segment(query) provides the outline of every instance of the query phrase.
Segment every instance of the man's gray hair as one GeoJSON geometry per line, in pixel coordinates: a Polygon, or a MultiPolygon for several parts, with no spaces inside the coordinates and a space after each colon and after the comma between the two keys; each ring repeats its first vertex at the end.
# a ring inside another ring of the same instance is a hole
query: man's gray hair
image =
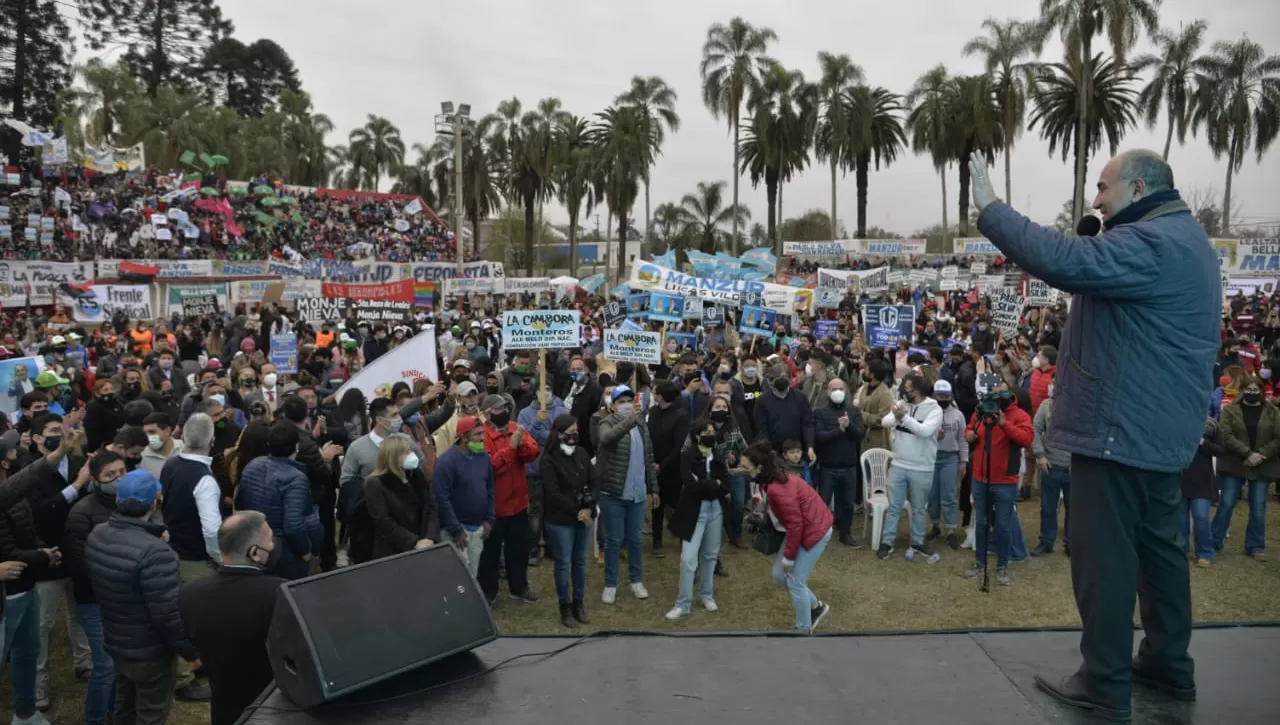
{"type": "Polygon", "coordinates": [[[1147,193],[1170,189],[1174,188],[1175,184],[1172,169],[1160,154],[1149,150],[1140,149],[1125,152],[1120,155],[1122,162],[1119,174],[1120,180],[1126,182],[1142,178],[1147,193]]]}
{"type": "Polygon", "coordinates": [[[219,549],[224,558],[236,563],[248,563],[248,550],[259,542],[263,526],[266,521],[265,514],[259,511],[247,510],[237,512],[225,520],[219,528],[217,534],[219,549]]]}
{"type": "Polygon", "coordinates": [[[184,450],[195,453],[207,454],[211,448],[214,435],[214,423],[210,416],[204,413],[193,413],[183,427],[183,439],[184,450]]]}

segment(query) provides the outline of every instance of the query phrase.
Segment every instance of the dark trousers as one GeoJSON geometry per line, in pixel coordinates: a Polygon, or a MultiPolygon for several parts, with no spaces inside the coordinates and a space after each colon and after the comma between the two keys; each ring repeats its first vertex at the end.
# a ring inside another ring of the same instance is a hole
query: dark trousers
{"type": "Polygon", "coordinates": [[[477,579],[486,597],[491,601],[497,596],[499,587],[499,557],[504,558],[510,592],[516,596],[528,591],[528,562],[530,547],[529,515],[527,509],[512,516],[497,518],[483,548],[479,565],[477,579]]]}
{"type": "Polygon", "coordinates": [[[816,478],[819,494],[835,515],[837,531],[843,535],[849,534],[851,529],[857,492],[858,468],[833,468],[825,465],[819,467],[816,478]]]}
{"type": "Polygon", "coordinates": [[[661,547],[663,542],[663,529],[668,514],[673,512],[680,494],[681,485],[678,479],[671,481],[665,481],[659,478],[659,490],[660,506],[652,511],[652,525],[651,529],[652,541],[654,548],[661,547]]]}
{"type": "Polygon", "coordinates": [[[530,551],[531,555],[536,552],[540,555],[544,541],[544,520],[542,510],[542,504],[543,494],[540,479],[536,476],[528,476],[530,503],[528,507],[530,535],[530,551]]]}
{"type": "Polygon", "coordinates": [[[1129,707],[1131,690],[1132,616],[1136,595],[1145,636],[1137,654],[1151,670],[1180,687],[1194,686],[1194,665],[1187,652],[1191,633],[1191,610],[1188,559],[1179,541],[1182,510],[1181,473],[1154,472],[1074,454],[1071,463],[1069,536],[1072,548],[1071,567],[1074,592],[1083,626],[1080,650],[1084,659],[1083,670],[1090,692],[1111,707],[1129,707]]]}
{"type": "Polygon", "coordinates": [[[177,674],[172,655],[162,659],[134,662],[114,659],[114,667],[116,678],[114,725],[164,725],[170,711],[177,674]]]}
{"type": "Polygon", "coordinates": [[[337,487],[328,482],[322,489],[322,497],[319,508],[319,515],[323,530],[323,540],[320,553],[321,570],[327,572],[336,568],[337,545],[335,512],[337,500],[337,487]]]}
{"type": "Polygon", "coordinates": [[[972,488],[972,464],[965,467],[965,472],[960,484],[958,505],[959,509],[962,514],[962,526],[969,527],[971,522],[973,511],[973,507],[971,502],[972,488]]]}
{"type": "Polygon", "coordinates": [[[1064,502],[1065,514],[1065,521],[1063,543],[1065,549],[1070,549],[1070,471],[1051,467],[1047,472],[1040,473],[1040,525],[1039,542],[1040,546],[1051,551],[1054,546],[1058,531],[1058,509],[1060,496],[1064,502]]]}

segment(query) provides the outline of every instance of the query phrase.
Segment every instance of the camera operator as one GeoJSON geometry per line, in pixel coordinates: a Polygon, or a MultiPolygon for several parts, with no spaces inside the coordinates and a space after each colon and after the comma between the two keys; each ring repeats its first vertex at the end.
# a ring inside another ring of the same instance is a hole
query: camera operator
{"type": "Polygon", "coordinates": [[[1010,555],[1017,493],[1024,449],[1032,445],[1035,436],[1031,417],[1016,404],[1016,399],[1004,381],[992,384],[979,398],[977,407],[966,429],[965,438],[971,449],[970,461],[973,482],[972,487],[976,537],[975,562],[965,573],[966,577],[973,578],[983,574],[987,563],[989,516],[994,511],[997,564],[996,582],[1006,587],[1012,583],[1007,570],[1010,555]]]}

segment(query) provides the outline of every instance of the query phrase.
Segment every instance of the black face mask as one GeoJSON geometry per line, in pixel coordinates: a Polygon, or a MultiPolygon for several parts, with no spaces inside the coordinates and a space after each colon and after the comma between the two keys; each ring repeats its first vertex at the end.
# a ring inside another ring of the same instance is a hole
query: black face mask
{"type": "Polygon", "coordinates": [[[785,393],[790,388],[790,384],[788,380],[784,378],[779,378],[773,381],[772,386],[778,393],[785,393]]]}
{"type": "Polygon", "coordinates": [[[510,412],[506,411],[498,413],[493,413],[489,415],[490,421],[498,428],[503,428],[510,422],[510,412]]]}
{"type": "Polygon", "coordinates": [[[278,563],[282,554],[282,550],[279,545],[274,545],[272,549],[266,550],[256,545],[254,545],[246,552],[251,562],[256,566],[266,571],[274,569],[278,563]],[[263,551],[267,551],[267,559],[265,563],[259,562],[254,558],[257,553],[263,551]]]}
{"type": "Polygon", "coordinates": [[[949,408],[952,404],[953,401],[949,399],[945,400],[939,400],[937,401],[942,408],[945,409],[949,408]]]}
{"type": "Polygon", "coordinates": [[[697,438],[699,445],[706,447],[710,447],[714,445],[716,439],[714,435],[702,435],[697,438]]]}
{"type": "Polygon", "coordinates": [[[1244,393],[1241,397],[1243,402],[1251,405],[1255,405],[1261,402],[1262,398],[1262,393],[1244,393]]]}
{"type": "Polygon", "coordinates": [[[490,394],[498,394],[500,390],[499,386],[495,385],[486,385],[486,391],[490,394]]]}
{"type": "Polygon", "coordinates": [[[726,422],[729,418],[729,411],[722,410],[710,411],[710,418],[713,422],[720,423],[726,422]]]}
{"type": "Polygon", "coordinates": [[[470,376],[465,373],[455,373],[452,377],[455,383],[459,383],[466,382],[470,380],[470,376]]]}
{"type": "Polygon", "coordinates": [[[566,436],[561,438],[561,443],[572,446],[576,446],[578,442],[578,435],[572,435],[570,436],[566,436]]]}

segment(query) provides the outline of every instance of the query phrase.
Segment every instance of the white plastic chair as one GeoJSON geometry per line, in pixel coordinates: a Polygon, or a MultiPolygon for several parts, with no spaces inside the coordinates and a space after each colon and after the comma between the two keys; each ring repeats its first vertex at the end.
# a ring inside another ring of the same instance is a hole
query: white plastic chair
{"type": "Polygon", "coordinates": [[[860,460],[863,476],[864,536],[866,535],[868,522],[871,526],[871,544],[877,547],[881,537],[885,513],[889,505],[888,492],[888,471],[894,457],[891,451],[883,449],[871,449],[862,453],[860,460]]]}

